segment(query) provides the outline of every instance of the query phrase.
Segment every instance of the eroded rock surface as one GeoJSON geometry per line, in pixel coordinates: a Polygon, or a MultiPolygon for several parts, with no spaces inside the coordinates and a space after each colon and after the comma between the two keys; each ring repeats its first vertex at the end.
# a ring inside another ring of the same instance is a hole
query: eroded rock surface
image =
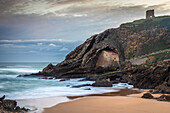
{"type": "Polygon", "coordinates": [[[18,105],[17,107],[17,102],[14,100],[5,100],[5,99],[4,97],[1,101],[0,99],[0,113],[25,113],[29,111],[30,110],[23,107],[24,108],[20,108],[18,105]]]}
{"type": "Polygon", "coordinates": [[[156,89],[153,91],[156,91],[158,93],[169,93],[170,95],[169,77],[170,79],[170,61],[164,61],[166,62],[161,62],[161,64],[157,64],[155,67],[155,64],[149,66],[147,65],[141,65],[137,67],[133,67],[126,71],[122,77],[123,80],[128,83],[129,82],[131,82],[134,86],[135,88],[148,89],[156,89]]]}

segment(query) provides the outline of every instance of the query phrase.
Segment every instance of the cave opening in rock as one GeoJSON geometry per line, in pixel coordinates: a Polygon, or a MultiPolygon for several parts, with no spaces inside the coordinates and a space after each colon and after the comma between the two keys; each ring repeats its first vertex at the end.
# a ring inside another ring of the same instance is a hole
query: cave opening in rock
{"type": "Polygon", "coordinates": [[[104,51],[108,51],[113,52],[117,54],[118,54],[117,50],[116,49],[112,49],[108,47],[102,50],[104,51]]]}

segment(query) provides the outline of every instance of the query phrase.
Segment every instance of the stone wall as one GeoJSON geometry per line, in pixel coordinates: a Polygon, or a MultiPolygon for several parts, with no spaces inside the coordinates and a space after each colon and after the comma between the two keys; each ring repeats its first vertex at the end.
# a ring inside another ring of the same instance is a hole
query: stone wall
{"type": "Polygon", "coordinates": [[[150,18],[155,17],[154,14],[154,10],[147,10],[146,13],[146,18],[150,18]]]}
{"type": "Polygon", "coordinates": [[[106,51],[102,51],[98,58],[96,65],[96,67],[102,67],[106,68],[107,67],[112,67],[115,61],[118,62],[119,62],[119,56],[117,55],[113,55],[113,54],[106,51]]]}

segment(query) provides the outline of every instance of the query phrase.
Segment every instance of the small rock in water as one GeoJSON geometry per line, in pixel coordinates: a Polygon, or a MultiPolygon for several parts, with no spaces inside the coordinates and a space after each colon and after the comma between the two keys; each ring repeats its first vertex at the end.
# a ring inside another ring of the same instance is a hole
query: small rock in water
{"type": "Polygon", "coordinates": [[[71,79],[68,78],[64,78],[59,81],[66,81],[71,79]]]}
{"type": "Polygon", "coordinates": [[[0,102],[1,101],[5,99],[5,94],[4,96],[0,98],[0,102]]]}
{"type": "Polygon", "coordinates": [[[87,89],[83,89],[86,90],[92,90],[89,88],[85,88],[87,89]]]}
{"type": "Polygon", "coordinates": [[[51,78],[47,78],[49,79],[53,79],[53,77],[49,77],[51,78]]]}
{"type": "Polygon", "coordinates": [[[43,79],[48,79],[48,77],[42,77],[44,78],[40,78],[43,79]]]}
{"type": "Polygon", "coordinates": [[[72,88],[78,88],[87,86],[91,86],[91,84],[84,84],[82,85],[72,86],[72,88]]]}

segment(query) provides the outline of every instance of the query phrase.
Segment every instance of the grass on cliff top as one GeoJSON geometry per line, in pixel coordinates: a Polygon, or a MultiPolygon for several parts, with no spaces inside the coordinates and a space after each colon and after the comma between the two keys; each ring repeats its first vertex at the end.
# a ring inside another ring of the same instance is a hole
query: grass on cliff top
{"type": "Polygon", "coordinates": [[[131,29],[133,31],[137,31],[151,29],[166,27],[169,31],[170,29],[170,21],[169,23],[170,19],[170,16],[160,16],[158,17],[151,18],[145,19],[135,20],[135,21],[123,24],[123,26],[126,26],[124,27],[131,25],[138,25],[135,27],[128,28],[131,29]]]}
{"type": "Polygon", "coordinates": [[[124,24],[139,24],[151,22],[157,22],[161,21],[165,19],[170,19],[170,16],[161,16],[157,17],[145,19],[136,20],[132,22],[126,23],[124,24]]]}
{"type": "Polygon", "coordinates": [[[108,72],[101,74],[104,75],[113,74],[117,72],[118,71],[110,71],[112,72],[108,72]]]}

